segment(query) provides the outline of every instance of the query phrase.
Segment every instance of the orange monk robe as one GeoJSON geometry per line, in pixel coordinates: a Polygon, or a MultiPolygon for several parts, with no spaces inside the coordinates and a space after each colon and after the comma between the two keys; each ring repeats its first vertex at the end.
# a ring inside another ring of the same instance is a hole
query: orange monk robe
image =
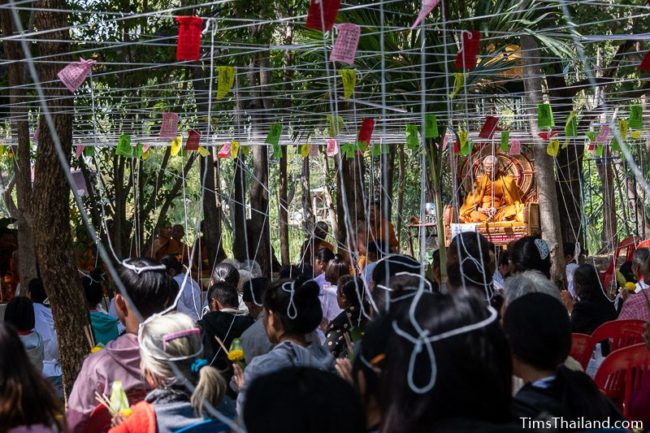
{"type": "Polygon", "coordinates": [[[395,252],[399,251],[399,243],[394,230],[392,223],[384,218],[380,218],[378,222],[372,229],[372,238],[379,242],[389,243],[388,244],[391,252],[395,252]],[[388,229],[388,235],[386,235],[386,229],[388,229]]]}
{"type": "Polygon", "coordinates": [[[464,223],[492,221],[518,221],[523,222],[523,213],[524,207],[521,201],[520,191],[514,179],[510,176],[502,176],[498,178],[493,182],[486,175],[482,175],[475,181],[474,188],[474,192],[469,194],[460,209],[460,221],[464,223]],[[487,215],[477,210],[479,208],[490,208],[494,207],[497,211],[492,219],[487,215]]]}

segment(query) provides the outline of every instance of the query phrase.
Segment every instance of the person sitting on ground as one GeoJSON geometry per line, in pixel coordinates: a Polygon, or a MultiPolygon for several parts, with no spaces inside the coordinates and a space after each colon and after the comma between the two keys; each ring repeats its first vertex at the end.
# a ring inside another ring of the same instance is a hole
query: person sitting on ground
{"type": "Polygon", "coordinates": [[[310,266],[315,267],[315,257],[321,248],[325,248],[333,252],[335,249],[333,245],[326,241],[329,229],[327,223],[323,221],[318,221],[316,224],[312,234],[303,244],[300,251],[303,263],[310,266]]]}
{"type": "Polygon", "coordinates": [[[602,324],[608,321],[615,320],[617,315],[613,303],[605,293],[597,269],[592,265],[584,264],[578,266],[574,272],[575,295],[577,296],[578,301],[574,303],[570,301],[567,307],[571,316],[572,333],[592,334],[595,329],[602,324]]]}
{"type": "Polygon", "coordinates": [[[510,261],[513,267],[512,272],[515,274],[530,270],[537,270],[550,279],[551,260],[550,259],[550,250],[548,244],[544,240],[539,237],[533,236],[525,236],[514,242],[511,249],[509,249],[510,261]]]}
{"type": "Polygon", "coordinates": [[[325,282],[321,287],[319,298],[320,298],[323,314],[323,320],[330,322],[339,315],[342,311],[337,302],[337,288],[336,284],[342,276],[350,276],[350,267],[347,261],[341,256],[337,254],[334,259],[330,261],[324,274],[325,276],[325,282]]]}
{"type": "Polygon", "coordinates": [[[240,339],[246,363],[250,363],[254,357],[268,353],[273,347],[266,333],[264,326],[263,300],[266,292],[270,286],[270,282],[267,278],[262,277],[255,278],[244,285],[243,299],[248,308],[249,314],[255,321],[250,327],[243,332],[240,339]]]}
{"type": "Polygon", "coordinates": [[[33,364],[25,351],[23,343],[17,333],[9,323],[0,322],[0,390],[0,431],[8,433],[62,433],[67,431],[63,417],[64,404],[55,394],[51,384],[46,380],[33,364]]]}
{"type": "Polygon", "coordinates": [[[230,427],[222,422],[203,423],[212,416],[210,409],[218,407],[223,400],[227,386],[226,382],[217,369],[209,366],[207,360],[202,358],[202,348],[200,330],[195,327],[193,319],[181,313],[171,313],[164,315],[156,316],[143,323],[138,335],[141,363],[141,373],[152,391],[147,394],[145,400],[134,405],[130,416],[111,429],[109,433],[140,433],[147,432],[170,433],[193,426],[192,432],[215,433],[230,431],[230,427]],[[187,382],[192,385],[192,392],[187,382]]]}
{"type": "Polygon", "coordinates": [[[514,374],[525,381],[524,387],[515,395],[514,406],[514,416],[536,418],[559,417],[567,421],[575,421],[582,417],[589,420],[624,419],[610,401],[602,395],[589,376],[582,372],[569,369],[563,364],[571,349],[571,323],[566,310],[560,301],[544,293],[531,293],[518,298],[509,304],[503,317],[503,326],[511,347],[514,374]]]}
{"type": "Polygon", "coordinates": [[[337,286],[337,299],[338,305],[342,312],[331,321],[328,326],[326,332],[326,346],[335,358],[347,357],[352,354],[350,350],[352,343],[360,339],[368,319],[367,316],[369,314],[368,293],[363,279],[358,277],[344,276],[339,279],[337,286]]]}
{"type": "Polygon", "coordinates": [[[32,301],[28,297],[17,296],[7,304],[4,315],[4,321],[14,327],[24,347],[26,353],[33,365],[41,373],[43,369],[44,347],[42,337],[35,330],[35,319],[32,301]]]}
{"type": "Polygon", "coordinates": [[[487,301],[491,300],[493,295],[492,278],[495,267],[490,258],[489,244],[486,238],[478,232],[466,232],[455,235],[447,249],[447,266],[448,286],[455,291],[470,290],[487,301]]]}
{"type": "Polygon", "coordinates": [[[363,412],[359,399],[350,385],[335,375],[312,368],[296,367],[273,372],[256,380],[249,389],[243,413],[243,420],[248,433],[362,433],[365,426],[363,412]]]}
{"type": "Polygon", "coordinates": [[[199,320],[203,307],[207,304],[203,301],[201,288],[197,282],[192,278],[191,273],[187,272],[183,265],[174,254],[170,254],[163,257],[160,262],[166,267],[168,273],[174,280],[180,289],[181,293],[180,297],[176,306],[176,310],[181,313],[186,314],[193,318],[195,322],[199,320]]]}
{"type": "Polygon", "coordinates": [[[567,288],[573,299],[577,299],[577,296],[574,283],[574,274],[578,266],[576,254],[576,243],[566,242],[563,245],[565,269],[567,281],[567,288]]]}
{"type": "Polygon", "coordinates": [[[96,392],[110,395],[113,382],[117,380],[121,381],[124,390],[134,396],[143,394],[147,386],[143,380],[140,368],[140,355],[137,334],[141,321],[163,311],[173,303],[178,291],[178,286],[167,273],[165,266],[145,257],[126,260],[117,271],[126,291],[126,295],[118,293],[114,296],[118,317],[125,327],[126,333],[108,343],[104,349],[87,357],[75,382],[68,400],[68,410],[66,416],[70,433],[82,433],[90,415],[98,403],[95,396],[96,392]]]}
{"type": "Polygon", "coordinates": [[[210,364],[220,370],[228,383],[232,375],[232,369],[228,357],[228,352],[234,339],[240,338],[243,332],[255,322],[246,312],[238,310],[239,301],[236,288],[224,282],[213,284],[208,291],[208,302],[210,310],[198,323],[203,338],[204,356],[210,364]]]}
{"type": "Polygon", "coordinates": [[[97,345],[105,346],[109,342],[115,339],[119,336],[118,324],[118,320],[105,312],[99,307],[103,299],[103,294],[101,286],[99,282],[88,276],[84,276],[82,280],[87,307],[90,313],[90,322],[94,338],[97,345]]]}
{"type": "Polygon", "coordinates": [[[271,342],[275,345],[269,353],[254,358],[243,371],[239,365],[233,365],[235,371],[234,384],[239,392],[237,400],[237,410],[240,415],[245,404],[247,388],[257,377],[288,367],[313,367],[330,371],[334,371],[334,358],[320,342],[307,336],[314,332],[320,323],[323,315],[320,302],[318,297],[319,289],[318,285],[312,280],[307,281],[301,280],[280,282],[269,288],[264,297],[264,323],[267,334],[271,342]]]}

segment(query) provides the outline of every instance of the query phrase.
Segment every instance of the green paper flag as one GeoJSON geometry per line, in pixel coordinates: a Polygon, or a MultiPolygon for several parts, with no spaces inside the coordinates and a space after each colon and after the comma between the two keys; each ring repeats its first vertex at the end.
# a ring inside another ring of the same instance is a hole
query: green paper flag
{"type": "Polygon", "coordinates": [[[350,159],[354,158],[354,155],[358,148],[354,143],[344,143],[344,144],[340,146],[340,149],[341,153],[345,158],[350,159]]]}
{"type": "Polygon", "coordinates": [[[356,80],[357,76],[355,69],[340,69],[338,72],[342,79],[344,91],[344,96],[343,94],[344,99],[348,99],[352,96],[354,88],[356,84],[356,80]]]}
{"type": "Polygon", "coordinates": [[[552,110],[550,104],[545,103],[537,105],[537,117],[538,125],[537,125],[539,129],[552,129],[555,125],[552,110]]]}
{"type": "Polygon", "coordinates": [[[473,147],[473,143],[470,139],[463,144],[461,144],[460,148],[459,155],[463,156],[467,156],[471,154],[472,152],[473,147]]]}
{"type": "Polygon", "coordinates": [[[94,146],[92,147],[85,147],[83,151],[84,155],[87,156],[92,156],[95,154],[95,150],[94,146]]]}
{"type": "Polygon", "coordinates": [[[282,132],[282,124],[278,123],[274,123],[271,127],[265,141],[266,144],[270,144],[274,146],[278,146],[280,141],[280,139],[282,132]]]}
{"type": "Polygon", "coordinates": [[[643,111],[642,106],[638,104],[630,105],[629,112],[630,110],[629,124],[629,128],[638,130],[643,129],[643,111]]]}
{"type": "Polygon", "coordinates": [[[414,124],[406,124],[406,145],[408,149],[414,150],[418,149],[420,145],[419,132],[418,126],[414,124]]]}
{"type": "Polygon", "coordinates": [[[565,135],[568,137],[575,137],[578,135],[577,132],[577,118],[576,113],[572,111],[567,119],[567,121],[565,127],[565,135]]]}
{"type": "Polygon", "coordinates": [[[425,114],[425,138],[429,139],[433,139],[439,137],[439,134],[436,115],[432,114],[425,114]]]}
{"type": "Polygon", "coordinates": [[[130,135],[124,134],[119,137],[118,142],[116,149],[115,154],[126,157],[133,157],[133,149],[131,145],[131,140],[130,135]]]}
{"type": "Polygon", "coordinates": [[[508,130],[504,130],[502,131],[501,132],[501,138],[500,151],[506,153],[504,152],[508,152],[510,147],[509,142],[510,133],[508,130]]]}
{"type": "Polygon", "coordinates": [[[143,144],[139,142],[136,146],[134,150],[134,157],[139,158],[141,158],[143,155],[143,144]]]}
{"type": "Polygon", "coordinates": [[[556,158],[559,152],[560,144],[559,140],[555,139],[551,139],[553,140],[550,140],[547,146],[547,153],[548,155],[556,158]]]}
{"type": "Polygon", "coordinates": [[[610,144],[612,152],[620,152],[621,150],[620,144],[619,143],[616,137],[614,136],[611,141],[610,144]]]}
{"type": "Polygon", "coordinates": [[[604,155],[604,145],[600,144],[598,144],[596,148],[596,153],[599,157],[603,157],[604,155]]]}
{"type": "Polygon", "coordinates": [[[344,127],[344,122],[342,116],[336,116],[337,121],[335,125],[334,116],[330,114],[327,114],[328,132],[329,138],[335,138],[338,134],[344,127]]]}
{"type": "Polygon", "coordinates": [[[597,134],[595,131],[588,131],[587,133],[586,131],[586,135],[590,141],[590,142],[594,142],[596,138],[597,134]]]}
{"type": "Polygon", "coordinates": [[[389,150],[389,149],[388,145],[376,143],[377,144],[374,144],[371,151],[372,156],[375,157],[388,154],[389,150]]]}
{"type": "Polygon", "coordinates": [[[465,74],[461,72],[456,72],[458,73],[454,73],[454,89],[452,93],[450,95],[450,99],[453,99],[461,90],[465,82],[465,74]]]}

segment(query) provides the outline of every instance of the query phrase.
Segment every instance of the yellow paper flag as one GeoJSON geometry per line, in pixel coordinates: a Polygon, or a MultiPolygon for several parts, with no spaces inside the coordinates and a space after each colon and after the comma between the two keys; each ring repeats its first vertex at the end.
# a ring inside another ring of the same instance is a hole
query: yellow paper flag
{"type": "Polygon", "coordinates": [[[344,91],[344,96],[343,94],[344,99],[348,99],[352,96],[354,88],[356,84],[356,79],[357,75],[355,69],[340,69],[339,74],[342,78],[343,85],[344,91]]]}
{"type": "Polygon", "coordinates": [[[456,72],[458,73],[454,73],[454,89],[452,93],[450,94],[450,98],[453,99],[461,90],[465,82],[465,74],[461,72],[456,72]]]}
{"type": "Polygon", "coordinates": [[[467,142],[468,135],[468,131],[464,130],[465,129],[461,129],[458,131],[459,143],[461,147],[465,145],[467,142]]]}
{"type": "Polygon", "coordinates": [[[201,157],[207,157],[209,153],[209,152],[205,147],[199,146],[198,150],[197,151],[201,157]]]}
{"type": "Polygon", "coordinates": [[[311,144],[304,144],[300,146],[300,153],[303,158],[307,158],[309,156],[311,148],[311,144]]]}
{"type": "Polygon", "coordinates": [[[142,160],[145,161],[150,157],[151,152],[151,148],[149,148],[144,152],[143,152],[142,156],[142,160]]]}
{"type": "Polygon", "coordinates": [[[182,140],[181,136],[177,136],[176,138],[171,141],[171,153],[170,151],[171,156],[177,156],[179,153],[181,149],[182,145],[182,140]]]}
{"type": "Polygon", "coordinates": [[[557,157],[558,153],[559,155],[560,144],[559,140],[555,139],[551,139],[547,146],[547,154],[553,157],[557,157]]]}
{"type": "Polygon", "coordinates": [[[625,119],[620,119],[619,122],[619,131],[622,139],[626,141],[628,134],[628,121],[625,119]]]}
{"type": "Polygon", "coordinates": [[[635,130],[634,129],[631,133],[631,137],[634,139],[640,139],[641,137],[641,131],[635,130]]]}
{"type": "Polygon", "coordinates": [[[232,141],[230,145],[230,154],[232,159],[236,159],[239,153],[240,145],[241,144],[237,141],[232,141]]]}
{"type": "Polygon", "coordinates": [[[235,77],[235,68],[232,66],[218,66],[217,69],[218,73],[218,77],[217,100],[223,99],[228,93],[233,86],[235,77]]]}

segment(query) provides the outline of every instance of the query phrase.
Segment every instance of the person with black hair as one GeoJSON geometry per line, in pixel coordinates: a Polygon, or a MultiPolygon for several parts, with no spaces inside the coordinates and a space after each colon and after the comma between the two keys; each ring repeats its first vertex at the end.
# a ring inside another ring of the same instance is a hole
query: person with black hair
{"type": "Polygon", "coordinates": [[[248,309],[250,317],[256,321],[243,332],[240,339],[246,363],[250,363],[254,357],[268,353],[273,347],[266,333],[264,326],[264,321],[263,300],[266,292],[269,288],[270,282],[268,278],[262,277],[253,279],[244,285],[243,295],[242,298],[248,309]]]}
{"type": "Polygon", "coordinates": [[[564,258],[567,287],[568,291],[571,295],[573,299],[577,299],[574,281],[574,274],[578,266],[576,254],[576,244],[571,242],[565,242],[563,245],[564,258]]]}
{"type": "Polygon", "coordinates": [[[441,294],[419,291],[408,304],[401,304],[400,308],[392,310],[393,318],[389,323],[391,328],[383,362],[377,357],[367,360],[373,366],[381,362],[380,389],[380,400],[383,416],[381,432],[385,433],[478,432],[485,431],[504,432],[521,430],[517,426],[511,425],[512,370],[507,341],[498,323],[496,311],[471,292],[459,292],[452,294],[441,294]]]}
{"type": "Polygon", "coordinates": [[[163,257],[160,261],[167,269],[168,273],[178,285],[181,291],[181,295],[176,306],[176,310],[193,318],[195,322],[199,320],[200,316],[205,304],[202,298],[202,291],[200,285],[192,278],[191,273],[187,272],[185,267],[176,254],[170,254],[163,257]]]}
{"type": "Polygon", "coordinates": [[[263,310],[263,303],[264,295],[270,284],[269,278],[264,277],[257,277],[246,282],[243,286],[242,299],[248,310],[250,316],[253,320],[257,320],[260,314],[263,310]]]}
{"type": "Polygon", "coordinates": [[[29,298],[21,296],[17,296],[7,304],[4,315],[4,321],[15,328],[27,354],[30,360],[39,372],[43,370],[44,348],[43,339],[34,328],[35,326],[35,318],[32,301],[29,298]]]}
{"type": "Polygon", "coordinates": [[[147,258],[137,258],[124,261],[117,271],[127,294],[117,293],[114,297],[118,317],[125,327],[126,332],[116,339],[108,343],[104,349],[87,357],[75,382],[68,400],[67,422],[72,433],[84,432],[88,418],[97,405],[95,393],[110,393],[113,381],[120,380],[126,392],[144,391],[146,387],[140,369],[140,354],[137,336],[140,323],[149,317],[164,310],[173,304],[178,292],[178,284],[167,274],[165,266],[147,258]]]}
{"type": "Polygon", "coordinates": [[[63,417],[64,409],[63,401],[57,398],[50,383],[44,379],[41,373],[31,362],[17,333],[10,324],[0,322],[0,390],[0,432],[66,433],[66,427],[63,417]]]}
{"type": "Polygon", "coordinates": [[[576,333],[591,334],[597,327],[606,322],[611,320],[615,320],[617,315],[613,303],[605,293],[597,269],[592,265],[584,264],[578,266],[574,272],[575,293],[578,300],[575,304],[571,303],[567,306],[571,316],[572,332],[576,333]]]}
{"type": "Polygon", "coordinates": [[[550,255],[550,250],[548,244],[538,236],[525,236],[514,242],[511,249],[509,249],[510,261],[513,267],[513,273],[520,273],[529,270],[537,270],[550,279],[551,262],[550,255]]]}
{"type": "Polygon", "coordinates": [[[237,408],[240,415],[245,404],[247,389],[257,377],[288,367],[294,366],[313,367],[330,371],[334,371],[334,358],[317,340],[309,337],[316,329],[322,320],[322,313],[321,304],[318,297],[319,291],[318,285],[312,280],[299,280],[279,282],[267,290],[264,299],[264,325],[269,340],[275,345],[269,353],[254,358],[243,371],[239,365],[233,365],[235,372],[234,382],[239,392],[237,399],[237,408]]]}
{"type": "Polygon", "coordinates": [[[367,249],[366,262],[364,267],[362,271],[362,276],[369,285],[372,281],[372,276],[374,269],[377,265],[377,261],[381,260],[384,256],[387,249],[383,241],[373,240],[375,241],[370,242],[367,249]]]}
{"type": "Polygon", "coordinates": [[[315,258],[321,248],[325,248],[333,252],[335,249],[333,245],[326,241],[329,229],[327,223],[323,221],[318,221],[316,224],[312,234],[303,244],[300,251],[303,266],[309,266],[313,269],[315,266],[315,258]]]}
{"type": "Polygon", "coordinates": [[[231,264],[226,262],[221,262],[214,267],[211,278],[210,285],[212,285],[218,282],[225,282],[229,284],[234,287],[238,287],[239,281],[239,273],[237,268],[231,264]]]}
{"type": "Polygon", "coordinates": [[[351,353],[351,344],[360,339],[368,319],[367,318],[369,311],[368,297],[364,281],[361,277],[343,276],[338,281],[337,286],[337,300],[341,313],[330,322],[325,332],[326,338],[326,346],[335,358],[348,357],[351,353]]]}
{"type": "Polygon", "coordinates": [[[566,421],[576,420],[582,417],[589,420],[624,419],[610,401],[602,395],[589,376],[582,372],[569,370],[564,364],[571,350],[571,323],[566,310],[562,303],[553,297],[543,293],[530,293],[515,300],[508,305],[503,318],[503,326],[511,347],[514,374],[524,380],[525,384],[514,397],[513,411],[515,416],[532,418],[561,417],[566,421]]]}
{"type": "Polygon", "coordinates": [[[390,214],[387,218],[383,213],[381,200],[376,200],[370,204],[368,215],[370,231],[369,232],[369,239],[381,242],[383,245],[387,245],[390,253],[399,253],[399,243],[393,226],[390,220],[390,214]]]}
{"type": "Polygon", "coordinates": [[[314,267],[313,272],[314,276],[314,280],[321,286],[325,283],[325,272],[327,269],[329,262],[335,258],[335,254],[330,250],[326,248],[320,248],[318,251],[314,260],[314,267]]]}
{"type": "Polygon", "coordinates": [[[119,334],[118,327],[118,321],[114,318],[100,309],[99,305],[104,297],[100,283],[89,276],[83,276],[82,281],[87,307],[89,311],[90,322],[94,338],[97,345],[105,346],[108,342],[117,338],[119,334]]]}
{"type": "Polygon", "coordinates": [[[447,249],[447,268],[448,284],[451,289],[458,290],[464,289],[473,291],[480,297],[487,300],[491,299],[493,294],[492,279],[495,267],[490,257],[490,248],[487,239],[478,232],[466,232],[455,235],[447,249]]]}
{"type": "Polygon", "coordinates": [[[250,386],[243,412],[243,418],[246,429],[249,433],[362,433],[365,426],[363,412],[359,399],[350,385],[337,376],[314,368],[294,367],[273,372],[258,379],[250,386]]]}
{"type": "Polygon", "coordinates": [[[237,289],[226,282],[220,282],[212,285],[208,291],[208,302],[210,310],[198,323],[202,335],[204,351],[204,356],[210,364],[220,370],[225,379],[229,381],[233,374],[228,354],[222,347],[229,349],[234,339],[241,337],[242,333],[255,322],[245,311],[238,310],[239,303],[237,289]]]}
{"type": "Polygon", "coordinates": [[[510,264],[508,251],[502,250],[504,251],[499,251],[496,260],[497,265],[495,271],[493,275],[493,285],[496,292],[502,291],[505,287],[505,281],[510,275],[510,264]]]}
{"type": "Polygon", "coordinates": [[[323,315],[323,321],[328,323],[338,316],[342,311],[337,302],[337,288],[336,284],[341,277],[350,275],[350,267],[347,261],[341,255],[337,254],[329,262],[322,279],[318,278],[314,280],[318,282],[320,289],[319,300],[320,298],[323,315]]]}

